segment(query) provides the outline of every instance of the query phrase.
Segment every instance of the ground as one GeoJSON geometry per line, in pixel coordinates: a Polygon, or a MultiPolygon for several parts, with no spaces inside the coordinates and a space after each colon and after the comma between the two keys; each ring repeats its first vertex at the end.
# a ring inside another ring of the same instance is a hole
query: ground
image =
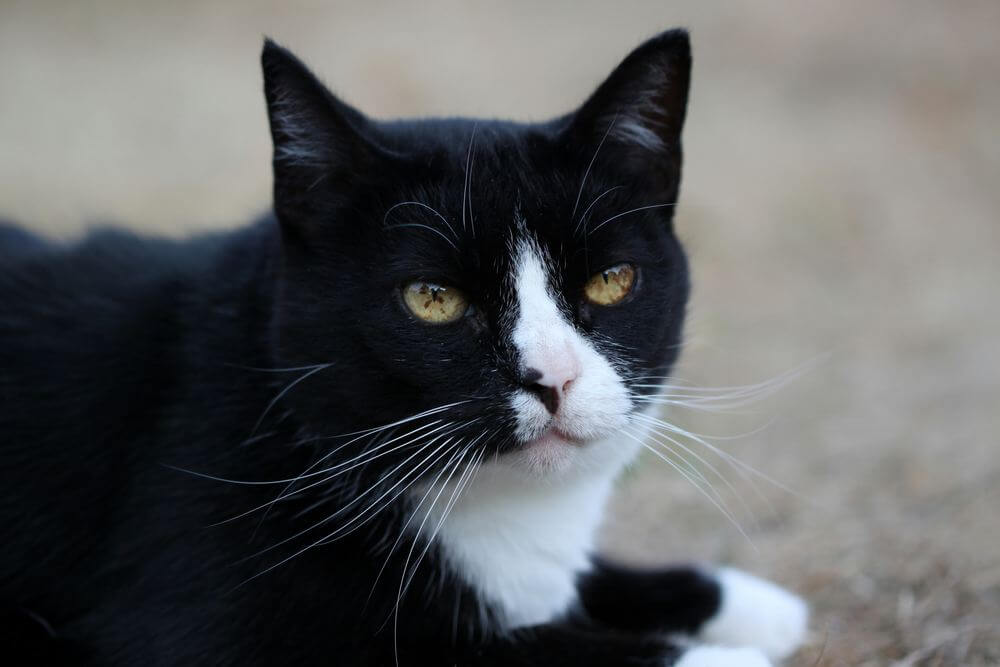
{"type": "MultiPolygon", "coordinates": [[[[172,235],[237,224],[266,207],[269,193],[268,142],[256,58],[264,32],[294,48],[350,101],[379,116],[468,113],[538,119],[570,109],[633,46],[662,27],[689,26],[696,56],[686,144],[687,165],[677,225],[691,253],[695,287],[686,349],[677,374],[698,387],[753,383],[808,364],[799,377],[737,415],[669,410],[664,416],[700,433],[740,437],[713,442],[773,480],[748,482],[726,464],[713,463],[732,483],[713,482],[740,529],[677,472],[651,454],[624,479],[603,537],[607,550],[629,560],[656,564],[679,558],[729,562],[770,577],[806,596],[814,608],[811,642],[792,662],[798,665],[982,665],[1000,662],[1000,457],[997,452],[1000,417],[1000,187],[1000,76],[1000,3],[920,1],[714,4],[646,2],[368,3],[320,9],[316,3],[130,3],[7,2],[0,9],[0,213],[55,235],[73,235],[86,223],[113,221],[172,235]]],[[[707,479],[715,476],[704,463],[691,459],[707,479]]],[[[687,444],[712,463],[707,448],[687,444]]]]}

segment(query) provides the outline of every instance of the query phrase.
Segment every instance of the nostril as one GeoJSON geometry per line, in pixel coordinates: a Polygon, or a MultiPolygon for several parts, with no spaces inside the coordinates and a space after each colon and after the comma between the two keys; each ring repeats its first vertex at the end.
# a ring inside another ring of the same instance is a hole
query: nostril
{"type": "Polygon", "coordinates": [[[563,394],[566,394],[568,391],[575,378],[571,378],[564,383],[561,390],[563,394]]]}
{"type": "Polygon", "coordinates": [[[555,415],[558,411],[560,399],[559,393],[555,387],[535,383],[528,386],[527,389],[537,396],[550,414],[555,415]]]}

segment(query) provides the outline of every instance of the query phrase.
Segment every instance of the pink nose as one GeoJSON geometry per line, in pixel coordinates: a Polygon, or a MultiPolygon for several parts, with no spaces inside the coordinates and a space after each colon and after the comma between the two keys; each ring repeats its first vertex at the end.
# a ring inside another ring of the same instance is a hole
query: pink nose
{"type": "Polygon", "coordinates": [[[579,376],[575,364],[553,364],[546,372],[530,367],[524,369],[520,379],[522,385],[529,391],[536,395],[546,408],[550,414],[555,415],[558,411],[560,405],[574,380],[579,376]]]}

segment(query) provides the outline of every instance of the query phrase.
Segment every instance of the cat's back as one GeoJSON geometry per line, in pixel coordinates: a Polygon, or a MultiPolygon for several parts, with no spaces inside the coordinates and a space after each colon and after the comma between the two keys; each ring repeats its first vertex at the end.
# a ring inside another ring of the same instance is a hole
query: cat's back
{"type": "Polygon", "coordinates": [[[47,579],[51,571],[80,574],[79,581],[90,581],[84,571],[100,563],[111,516],[120,511],[136,462],[154,456],[157,427],[179,392],[177,378],[182,366],[181,344],[196,318],[199,285],[214,283],[207,271],[219,245],[217,240],[172,241],[143,238],[125,231],[98,230],[74,242],[50,241],[9,225],[0,225],[0,455],[5,463],[0,471],[0,541],[5,545],[0,574],[0,609],[8,599],[25,600],[43,609],[49,603],[41,592],[50,590],[47,579]]]}
{"type": "Polygon", "coordinates": [[[206,251],[205,242],[180,242],[144,238],[123,230],[103,228],[90,232],[80,240],[68,241],[46,239],[18,226],[0,221],[0,294],[4,298],[0,310],[0,326],[10,326],[10,322],[36,311],[51,312],[56,305],[71,309],[75,307],[111,307],[125,303],[144,288],[169,276],[172,272],[180,275],[191,260],[206,251]]]}
{"type": "Polygon", "coordinates": [[[64,437],[61,428],[70,428],[80,438],[114,418],[116,430],[129,420],[143,400],[163,391],[174,348],[190,326],[200,298],[219,280],[208,272],[221,245],[221,234],[185,241],[144,238],[126,231],[101,228],[73,242],[46,240],[15,226],[0,224],[0,435],[0,446],[8,450],[29,435],[33,441],[64,437]]]}

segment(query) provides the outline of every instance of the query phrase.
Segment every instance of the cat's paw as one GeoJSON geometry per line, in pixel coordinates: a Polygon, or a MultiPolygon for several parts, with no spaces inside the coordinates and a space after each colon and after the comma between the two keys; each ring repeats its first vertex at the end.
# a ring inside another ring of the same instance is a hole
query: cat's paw
{"type": "Polygon", "coordinates": [[[699,634],[699,639],[708,643],[729,646],[751,646],[761,650],[771,660],[780,660],[793,653],[805,640],[808,622],[808,607],[802,599],[772,583],[735,569],[723,568],[716,573],[721,592],[721,605],[718,613],[706,623],[699,634]]]}
{"type": "Polygon", "coordinates": [[[674,663],[672,667],[771,667],[772,663],[768,659],[763,652],[755,648],[730,648],[715,646],[697,646],[683,653],[681,657],[674,663]]]}

